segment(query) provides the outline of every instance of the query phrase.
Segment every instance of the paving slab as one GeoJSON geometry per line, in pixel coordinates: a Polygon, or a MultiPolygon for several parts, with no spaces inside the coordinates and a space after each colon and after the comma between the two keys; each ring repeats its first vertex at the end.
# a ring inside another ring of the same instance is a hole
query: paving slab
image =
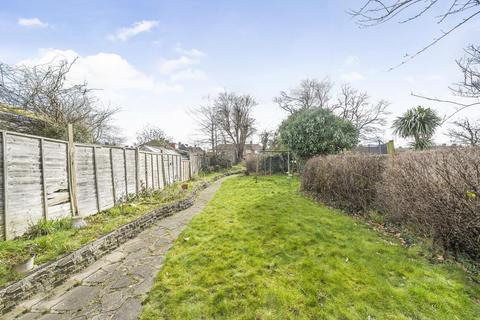
{"type": "Polygon", "coordinates": [[[121,246],[109,254],[103,257],[77,274],[73,275],[63,284],[49,292],[42,293],[24,302],[2,318],[24,320],[105,319],[137,319],[142,309],[142,303],[153,284],[156,275],[163,265],[165,255],[172,246],[174,241],[185,227],[196,214],[200,213],[216,192],[225,178],[222,178],[198,193],[196,200],[192,206],[158,222],[121,246]]]}

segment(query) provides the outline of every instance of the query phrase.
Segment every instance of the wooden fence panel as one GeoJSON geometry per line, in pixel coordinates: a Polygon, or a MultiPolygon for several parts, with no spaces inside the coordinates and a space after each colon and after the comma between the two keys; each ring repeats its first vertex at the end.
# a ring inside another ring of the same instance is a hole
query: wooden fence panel
{"type": "Polygon", "coordinates": [[[152,156],[150,153],[146,153],[145,156],[145,174],[146,188],[149,190],[153,190],[152,168],[152,156]]]}
{"type": "Polygon", "coordinates": [[[6,163],[8,175],[7,184],[7,197],[8,207],[7,232],[9,239],[21,234],[28,230],[29,226],[43,218],[43,194],[42,179],[41,162],[40,139],[7,134],[6,138],[7,146],[6,163]]]}
{"type": "Polygon", "coordinates": [[[98,211],[97,204],[97,193],[95,177],[94,157],[93,152],[93,147],[87,146],[75,146],[75,160],[77,176],[77,193],[78,209],[79,215],[84,216],[92,215],[98,211]]]}
{"type": "Polygon", "coordinates": [[[163,155],[163,164],[164,182],[165,186],[166,186],[170,185],[169,172],[169,162],[168,160],[169,156],[167,155],[163,155]]]}
{"type": "Polygon", "coordinates": [[[127,149],[126,151],[125,149],[125,154],[127,162],[126,162],[127,184],[127,188],[128,194],[135,194],[136,192],[136,159],[135,150],[133,149],[127,149]]]}
{"type": "Polygon", "coordinates": [[[96,164],[97,170],[98,196],[99,194],[99,212],[110,208],[114,206],[113,188],[112,181],[112,172],[110,156],[110,148],[96,147],[96,154],[97,160],[96,164]]]}
{"type": "Polygon", "coordinates": [[[173,158],[174,172],[174,180],[175,182],[179,181],[179,168],[178,161],[179,157],[178,156],[174,156],[173,158]]]}
{"type": "Polygon", "coordinates": [[[125,171],[125,167],[124,150],[117,148],[112,148],[111,151],[112,162],[113,168],[112,167],[113,173],[113,179],[115,194],[115,203],[119,202],[126,198],[126,186],[125,171]]]}
{"type": "Polygon", "coordinates": [[[191,161],[186,160],[182,160],[182,181],[188,181],[190,179],[189,172],[189,162],[191,161]]]}
{"type": "Polygon", "coordinates": [[[139,183],[140,183],[139,187],[139,191],[141,191],[147,188],[146,171],[145,162],[146,164],[146,154],[142,152],[139,152],[139,157],[138,164],[139,170],[138,168],[139,179],[139,183]]]}
{"type": "Polygon", "coordinates": [[[72,208],[75,199],[71,196],[70,183],[76,180],[77,210],[79,216],[88,216],[107,209],[124,200],[127,194],[133,194],[146,188],[150,190],[158,190],[176,182],[189,180],[194,173],[198,173],[198,157],[193,157],[189,160],[183,160],[180,155],[168,154],[157,154],[149,152],[140,152],[136,149],[109,147],[69,143],[69,142],[3,131],[0,137],[0,239],[9,239],[22,234],[32,225],[37,223],[42,219],[56,219],[73,215],[72,208]],[[69,160],[69,149],[74,157],[71,161],[72,169],[69,160]]]}
{"type": "Polygon", "coordinates": [[[152,172],[152,185],[154,190],[158,190],[160,189],[159,184],[159,178],[157,162],[157,155],[152,154],[151,156],[152,172]]]}
{"type": "Polygon", "coordinates": [[[69,216],[72,214],[71,209],[70,197],[68,187],[68,174],[67,143],[48,141],[43,141],[43,155],[45,175],[45,184],[47,204],[47,219],[56,219],[69,216]]]}

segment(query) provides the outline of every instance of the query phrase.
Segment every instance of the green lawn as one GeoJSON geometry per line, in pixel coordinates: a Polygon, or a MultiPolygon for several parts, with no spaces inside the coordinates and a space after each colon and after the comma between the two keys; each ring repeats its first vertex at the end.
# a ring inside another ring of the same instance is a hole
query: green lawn
{"type": "MultiPolygon", "coordinates": [[[[145,194],[137,197],[131,201],[87,218],[87,227],[79,230],[71,228],[71,221],[67,218],[54,221],[42,222],[31,228],[31,234],[12,240],[0,241],[0,287],[23,277],[24,275],[13,272],[11,266],[26,259],[29,254],[29,248],[33,248],[37,256],[35,261],[37,265],[53,260],[64,254],[71,252],[92,241],[134,220],[158,207],[190,196],[192,191],[200,185],[222,175],[223,171],[200,176],[189,182],[189,189],[185,191],[181,190],[180,185],[175,184],[164,189],[150,194],[145,194]]],[[[239,171],[238,166],[229,170],[234,173],[239,171]]]]}
{"type": "Polygon", "coordinates": [[[480,314],[480,285],[471,283],[460,268],[447,264],[432,264],[422,257],[419,248],[404,248],[395,239],[380,235],[361,222],[334,210],[323,207],[298,194],[298,183],[294,181],[290,186],[286,177],[262,177],[256,184],[253,177],[236,177],[225,181],[219,191],[203,212],[194,218],[172,248],[148,298],[141,319],[384,319],[478,319],[480,314]]]}

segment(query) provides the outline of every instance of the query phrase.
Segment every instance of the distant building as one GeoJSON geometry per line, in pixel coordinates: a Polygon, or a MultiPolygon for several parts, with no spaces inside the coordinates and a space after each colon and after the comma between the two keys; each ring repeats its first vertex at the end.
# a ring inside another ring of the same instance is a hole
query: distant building
{"type": "Polygon", "coordinates": [[[182,154],[170,147],[157,147],[146,145],[143,145],[139,146],[139,148],[140,150],[149,152],[158,153],[162,153],[168,155],[180,155],[184,156],[182,154]]]}
{"type": "MultiPolygon", "coordinates": [[[[227,160],[231,161],[231,163],[235,163],[237,159],[236,158],[236,152],[235,145],[233,144],[219,144],[216,148],[217,154],[223,158],[227,160]]],[[[262,147],[258,144],[249,143],[244,146],[243,158],[244,160],[246,156],[250,154],[255,154],[259,153],[262,149],[262,147]]]]}

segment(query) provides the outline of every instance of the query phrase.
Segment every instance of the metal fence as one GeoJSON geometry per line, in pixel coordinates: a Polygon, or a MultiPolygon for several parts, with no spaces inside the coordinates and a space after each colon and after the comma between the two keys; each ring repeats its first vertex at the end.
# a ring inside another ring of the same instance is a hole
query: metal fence
{"type": "Polygon", "coordinates": [[[11,132],[2,131],[0,142],[0,239],[11,239],[24,233],[32,225],[43,219],[54,219],[70,216],[88,216],[110,208],[128,197],[145,190],[159,190],[176,182],[188,180],[201,169],[201,156],[193,155],[187,161],[179,155],[147,152],[134,148],[126,148],[83,144],[11,132]]]}

